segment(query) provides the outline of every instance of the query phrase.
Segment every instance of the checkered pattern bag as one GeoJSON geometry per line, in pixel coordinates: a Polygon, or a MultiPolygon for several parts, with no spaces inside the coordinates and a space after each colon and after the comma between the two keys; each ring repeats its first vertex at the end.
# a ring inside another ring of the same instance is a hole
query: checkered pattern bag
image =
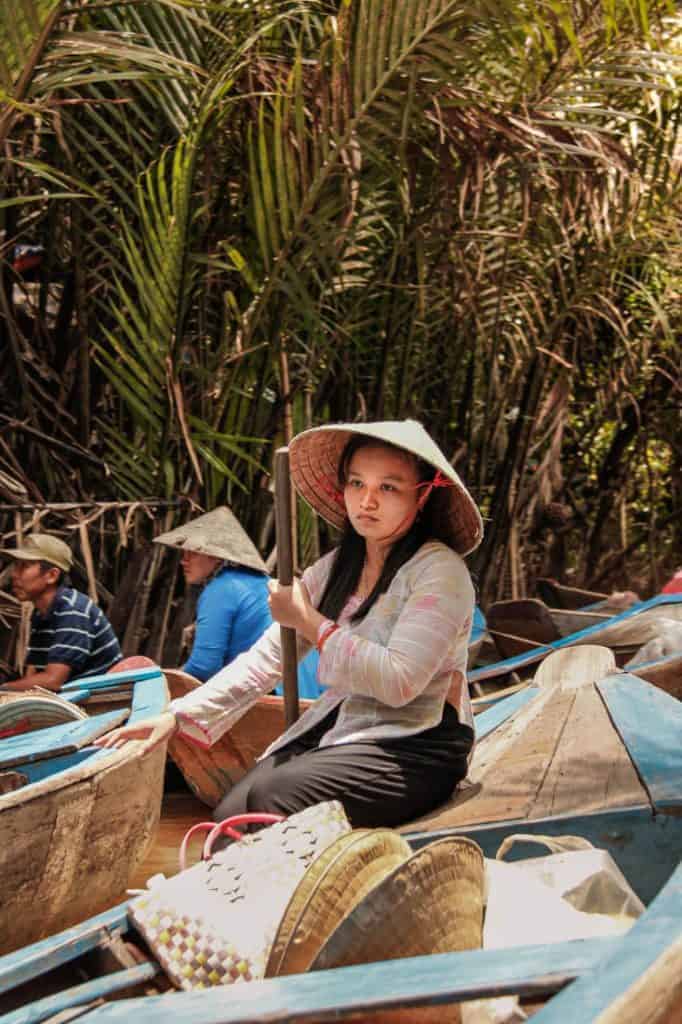
{"type": "Polygon", "coordinates": [[[144,937],[173,983],[184,991],[263,978],[274,936],[289,899],[310,864],[339,836],[349,831],[350,827],[340,803],[334,801],[315,805],[259,832],[247,835],[211,858],[163,882],[131,903],[128,915],[144,937]]]}

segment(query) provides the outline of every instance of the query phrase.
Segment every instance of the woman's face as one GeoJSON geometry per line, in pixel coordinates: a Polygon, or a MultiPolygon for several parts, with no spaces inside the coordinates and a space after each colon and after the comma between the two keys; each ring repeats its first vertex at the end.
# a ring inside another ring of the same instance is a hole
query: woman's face
{"type": "Polygon", "coordinates": [[[406,454],[378,445],[364,447],[355,452],[349,463],[344,493],[345,507],[351,523],[356,532],[368,541],[378,543],[393,543],[410,529],[417,515],[420,492],[417,488],[419,479],[415,462],[406,454]]]}
{"type": "Polygon", "coordinates": [[[196,584],[202,582],[209,577],[218,566],[223,561],[219,558],[202,553],[188,550],[183,550],[181,560],[181,565],[187,584],[196,584]]]}

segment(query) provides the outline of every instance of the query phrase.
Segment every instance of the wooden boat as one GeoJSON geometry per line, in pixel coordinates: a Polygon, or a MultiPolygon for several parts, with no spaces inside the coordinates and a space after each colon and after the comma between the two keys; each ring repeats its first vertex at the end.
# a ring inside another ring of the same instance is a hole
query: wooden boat
{"type": "Polygon", "coordinates": [[[496,950],[479,950],[386,961],[261,981],[232,987],[228,997],[221,986],[199,992],[141,996],[141,989],[163,988],[157,966],[150,960],[134,961],[125,904],[67,932],[0,961],[0,1010],[5,1010],[4,1024],[37,1024],[61,1014],[76,1015],[87,1024],[116,1024],[142,1018],[146,1024],[167,1024],[169,1011],[180,1024],[311,1024],[330,1021],[389,1019],[416,1022],[422,1009],[432,1008],[432,1020],[443,1019],[447,1006],[468,1000],[516,994],[533,1001],[537,1024],[671,1024],[681,1019],[682,871],[681,865],[628,933],[623,936],[496,950]],[[35,999],[43,976],[76,969],[89,960],[91,979],[35,999]],[[22,996],[32,1001],[21,1005],[22,996]]]}
{"type": "Polygon", "coordinates": [[[32,732],[18,731],[0,741],[0,772],[15,775],[16,787],[0,797],[0,951],[12,950],[109,906],[124,894],[130,873],[142,861],[159,821],[166,749],[144,750],[142,743],[134,742],[122,750],[106,750],[91,746],[93,740],[120,724],[161,712],[167,703],[167,686],[158,667],[93,677],[67,684],[61,693],[85,701],[94,700],[99,692],[116,694],[116,687],[133,688],[124,708],[89,717],[74,709],[73,718],[32,732]]]}
{"type": "Polygon", "coordinates": [[[666,657],[647,662],[630,664],[627,669],[629,673],[636,675],[682,701],[682,654],[673,654],[666,657]]]}
{"type": "Polygon", "coordinates": [[[532,649],[539,645],[546,645],[585,628],[605,622],[612,615],[599,611],[569,611],[549,607],[542,601],[536,598],[526,598],[517,600],[497,601],[489,607],[487,618],[488,633],[493,639],[499,658],[508,658],[532,649]]]}
{"type": "MultiPolygon", "coordinates": [[[[594,620],[593,613],[587,613],[591,619],[587,625],[550,640],[523,638],[513,635],[513,639],[526,649],[496,662],[475,668],[467,673],[470,684],[499,678],[513,673],[524,674],[553,651],[576,645],[587,644],[597,644],[611,648],[614,652],[618,663],[623,664],[644,644],[659,634],[662,620],[674,619],[678,621],[682,619],[682,594],[668,594],[655,597],[623,612],[594,620]]],[[[569,629],[571,625],[581,625],[572,617],[582,613],[570,612],[571,620],[564,620],[563,629],[569,629]]],[[[558,617],[551,628],[560,633],[558,617]]],[[[517,619],[517,629],[523,628],[517,619]]]]}
{"type": "MultiPolygon", "coordinates": [[[[209,807],[214,808],[223,796],[245,773],[270,744],[285,730],[284,700],[279,696],[269,695],[261,698],[229,732],[210,748],[203,749],[178,737],[171,738],[168,747],[169,755],[180,770],[194,795],[209,807]]],[[[164,672],[172,699],[179,698],[202,684],[182,670],[165,669],[164,672]]],[[[471,701],[475,714],[484,710],[520,689],[519,684],[471,701]]],[[[314,702],[308,700],[299,700],[301,714],[314,702]]]]}
{"type": "Polygon", "coordinates": [[[563,585],[551,578],[537,578],[535,586],[538,597],[548,606],[556,609],[577,610],[592,607],[597,610],[598,606],[608,601],[610,595],[600,592],[563,585]]]}
{"type": "Polygon", "coordinates": [[[512,825],[518,833],[578,834],[609,850],[627,878],[637,875],[639,857],[647,860],[647,871],[637,890],[646,904],[672,873],[682,850],[682,820],[678,817],[682,800],[682,705],[673,697],[635,675],[614,671],[613,654],[603,648],[580,647],[557,652],[540,666],[532,686],[522,689],[479,716],[476,724],[485,723],[485,739],[477,745],[467,781],[475,794],[464,801],[457,793],[449,803],[409,827],[421,830],[424,842],[442,829],[463,831],[475,838],[488,856],[494,856],[502,831],[512,825]]]}
{"type": "MultiPolygon", "coordinates": [[[[0,959],[0,1011],[7,1013],[3,1023],[36,1022],[75,1008],[88,1024],[112,1024],[137,1018],[165,1024],[171,1005],[174,1019],[190,1024],[342,1020],[396,1007],[441,1006],[468,999],[511,993],[549,1000],[535,1015],[538,1021],[625,1022],[638,1020],[669,1024],[682,1013],[682,867],[678,867],[682,838],[682,706],[673,698],[639,678],[614,671],[613,655],[605,649],[586,647],[559,652],[542,664],[533,687],[518,691],[479,716],[481,738],[472,763],[473,796],[463,800],[456,796],[442,809],[410,825],[406,835],[414,850],[447,833],[464,834],[477,841],[487,856],[493,856],[504,838],[512,834],[581,835],[610,852],[648,909],[627,935],[538,947],[442,954],[249,983],[226,992],[222,988],[158,998],[168,987],[155,961],[145,954],[122,905],[55,937],[0,959]]],[[[518,857],[531,856],[538,851],[519,845],[518,857]]]]}
{"type": "MultiPolygon", "coordinates": [[[[148,1024],[165,1024],[169,1012],[182,1024],[269,1024],[358,1019],[371,1021],[374,1011],[404,1009],[403,1021],[418,1021],[417,1007],[439,1008],[461,1001],[513,993],[533,999],[537,1021],[552,1024],[568,1021],[599,1024],[670,1024],[682,1015],[682,866],[678,866],[682,841],[682,710],[678,701],[639,678],[615,672],[612,653],[597,647],[563,651],[542,663],[533,687],[513,694],[479,716],[482,737],[472,763],[475,795],[464,801],[455,797],[448,806],[410,826],[406,836],[414,850],[443,835],[461,833],[477,841],[487,856],[493,856],[504,838],[516,834],[581,835],[609,851],[648,909],[627,935],[505,950],[481,950],[391,961],[251,983],[230,989],[228,999],[223,988],[161,996],[168,986],[155,961],[145,955],[128,921],[124,905],[0,961],[0,1010],[5,1012],[4,1024],[41,1021],[61,1012],[77,1013],[89,1024],[111,1024],[141,1018],[148,1024]],[[59,970],[71,975],[66,989],[57,988],[59,970]],[[38,977],[45,976],[46,990],[40,991],[38,977]]],[[[518,858],[536,854],[532,846],[518,845],[518,858]]]]}
{"type": "MultiPolygon", "coordinates": [[[[184,776],[192,792],[209,807],[215,807],[232,785],[242,777],[260,755],[284,730],[284,702],[282,697],[270,695],[261,698],[228,733],[209,749],[203,749],[176,736],[169,741],[168,752],[184,776]]],[[[180,670],[166,669],[164,672],[171,698],[179,698],[201,685],[199,681],[180,670]]],[[[299,700],[301,713],[311,704],[311,700],[299,700]]]]}

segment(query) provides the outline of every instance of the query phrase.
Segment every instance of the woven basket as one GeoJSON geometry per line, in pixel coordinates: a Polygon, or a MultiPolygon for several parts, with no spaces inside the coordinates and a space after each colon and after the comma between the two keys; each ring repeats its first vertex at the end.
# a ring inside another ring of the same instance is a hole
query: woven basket
{"type": "Polygon", "coordinates": [[[244,837],[213,857],[163,882],[131,904],[129,915],[148,943],[171,980],[177,987],[188,990],[263,978],[275,933],[292,894],[309,866],[339,836],[349,831],[350,827],[340,802],[328,802],[315,805],[259,832],[244,837]]]}

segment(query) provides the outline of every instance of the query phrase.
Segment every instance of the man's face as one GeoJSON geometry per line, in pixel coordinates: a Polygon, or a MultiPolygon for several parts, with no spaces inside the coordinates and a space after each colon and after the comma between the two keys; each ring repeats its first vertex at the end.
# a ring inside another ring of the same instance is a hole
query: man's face
{"type": "Polygon", "coordinates": [[[30,601],[34,603],[49,589],[54,586],[59,576],[60,570],[56,567],[52,567],[46,570],[42,568],[40,562],[32,561],[15,560],[12,571],[12,589],[15,596],[21,601],[30,601]]]}

